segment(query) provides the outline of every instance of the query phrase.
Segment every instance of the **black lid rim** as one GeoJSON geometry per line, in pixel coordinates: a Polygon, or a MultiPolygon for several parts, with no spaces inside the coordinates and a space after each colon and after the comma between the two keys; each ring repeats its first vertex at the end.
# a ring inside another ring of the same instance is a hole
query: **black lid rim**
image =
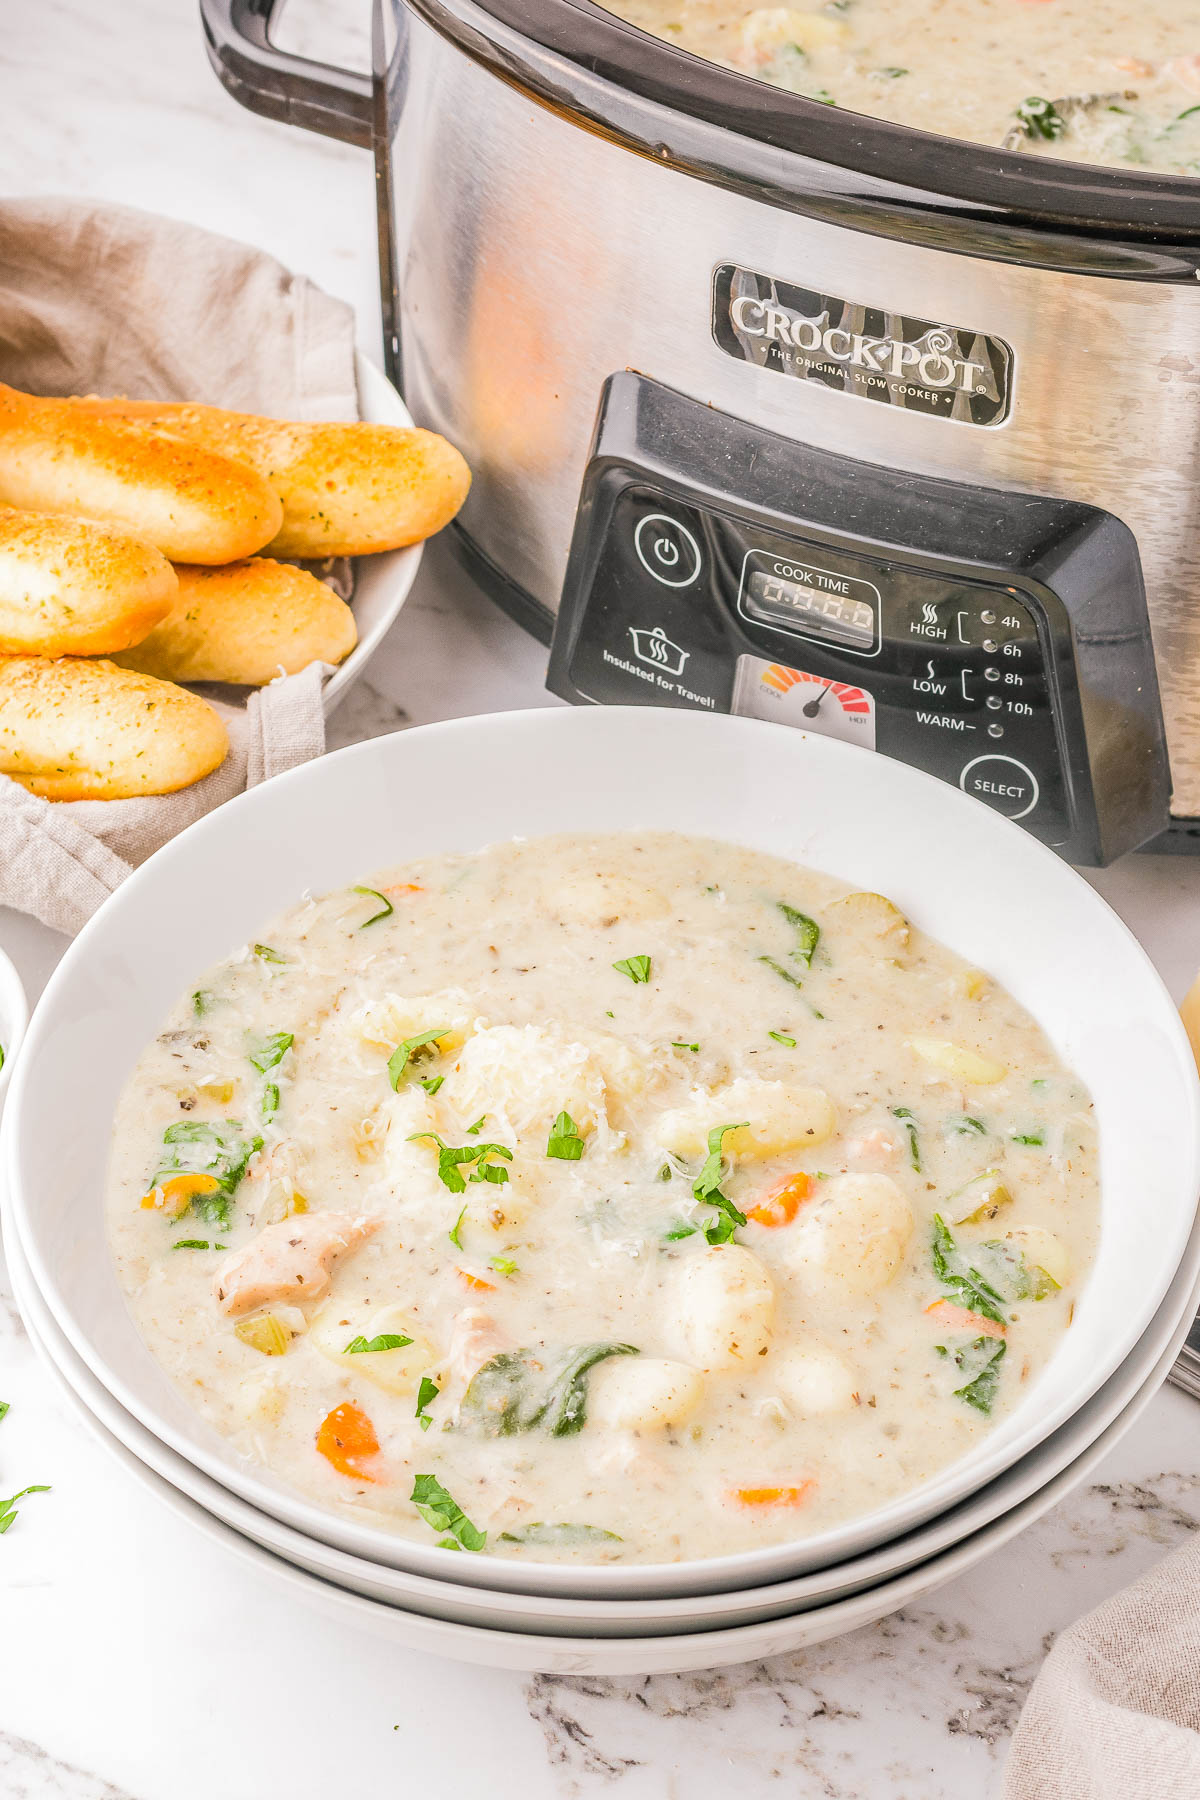
{"type": "Polygon", "coordinates": [[[839,110],[711,63],[628,24],[589,0],[405,0],[424,21],[502,78],[558,111],[669,165],[794,209],[846,219],[847,209],[867,209],[873,216],[848,221],[879,233],[941,239],[946,250],[1158,280],[1195,280],[1200,237],[1200,180],[1079,164],[973,144],[839,110]],[[1095,240],[1089,255],[1080,240],[1095,240]]]}

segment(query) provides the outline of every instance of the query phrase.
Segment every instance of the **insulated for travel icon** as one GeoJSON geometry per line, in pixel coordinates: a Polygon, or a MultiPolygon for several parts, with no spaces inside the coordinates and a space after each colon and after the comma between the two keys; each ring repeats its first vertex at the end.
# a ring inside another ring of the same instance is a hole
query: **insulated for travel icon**
{"type": "Polygon", "coordinates": [[[650,629],[629,627],[629,633],[632,640],[634,655],[640,660],[666,673],[679,676],[690,654],[667,637],[660,626],[650,629]]]}

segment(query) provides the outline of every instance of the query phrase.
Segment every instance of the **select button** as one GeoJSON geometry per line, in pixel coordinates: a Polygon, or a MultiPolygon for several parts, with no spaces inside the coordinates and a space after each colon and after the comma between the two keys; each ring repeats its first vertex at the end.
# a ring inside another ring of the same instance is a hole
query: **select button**
{"type": "Polygon", "coordinates": [[[975,758],[964,767],[959,779],[960,789],[1014,820],[1026,817],[1037,804],[1040,792],[1039,785],[1031,770],[1014,758],[998,755],[984,755],[975,758]]]}
{"type": "Polygon", "coordinates": [[[639,560],[650,575],[661,584],[674,588],[684,588],[696,580],[702,565],[702,557],[696,538],[681,522],[666,513],[647,514],[639,521],[634,534],[634,547],[639,560]]]}

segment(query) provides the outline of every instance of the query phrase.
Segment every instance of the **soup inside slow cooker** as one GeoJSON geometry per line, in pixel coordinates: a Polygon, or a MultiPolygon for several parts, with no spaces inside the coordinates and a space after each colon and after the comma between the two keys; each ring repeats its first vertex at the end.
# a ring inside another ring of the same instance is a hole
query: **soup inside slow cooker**
{"type": "Polygon", "coordinates": [[[817,5],[748,7],[740,0],[620,0],[609,9],[634,25],[707,59],[829,105],[959,139],[1079,162],[1189,175],[1200,174],[1200,6],[1193,0],[1147,0],[1135,7],[1126,0],[827,0],[817,5]]]}
{"type": "Polygon", "coordinates": [[[331,1508],[426,1542],[511,1558],[666,1563],[739,1551],[814,1533],[875,1509],[966,1454],[1028,1393],[1065,1333],[1092,1255],[1099,1205],[1090,1098],[1029,1013],[995,981],[924,934],[885,897],[740,847],[669,834],[518,840],[475,855],[429,858],[297,905],[185,994],[129,1080],[117,1118],[107,1203],[119,1277],[147,1344],[190,1399],[239,1451],[331,1508]]]}

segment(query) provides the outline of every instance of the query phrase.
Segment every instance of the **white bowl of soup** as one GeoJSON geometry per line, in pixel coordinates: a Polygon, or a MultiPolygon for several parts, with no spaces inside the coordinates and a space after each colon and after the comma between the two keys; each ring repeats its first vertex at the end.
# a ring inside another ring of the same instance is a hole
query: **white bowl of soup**
{"type": "Polygon", "coordinates": [[[1195,1216],[1199,1135],[1195,1066],[1171,1001],[1133,937],[1078,876],[1019,829],[933,779],[864,751],[752,721],[600,708],[471,719],[362,744],[268,784],[205,819],[134,874],[72,947],[38,1008],[4,1131],[13,1203],[35,1282],[76,1351],[124,1407],[176,1451],[255,1506],[353,1555],[480,1587],[604,1596],[723,1591],[828,1566],[899,1536],[975,1491],[1059,1429],[1127,1358],[1168,1290],[1195,1216]]]}

